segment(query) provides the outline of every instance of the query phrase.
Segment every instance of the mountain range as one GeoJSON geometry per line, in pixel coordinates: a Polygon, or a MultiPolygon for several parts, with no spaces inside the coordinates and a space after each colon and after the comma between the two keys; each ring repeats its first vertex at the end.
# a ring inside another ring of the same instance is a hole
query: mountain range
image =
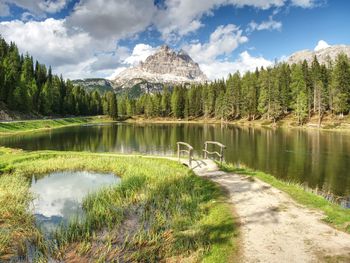
{"type": "MultiPolygon", "coordinates": [[[[90,91],[95,89],[103,93],[107,91],[113,91],[119,94],[127,94],[131,97],[137,97],[144,93],[153,93],[162,90],[163,86],[167,85],[171,87],[177,85],[187,85],[204,83],[209,81],[206,75],[201,71],[200,67],[187,53],[182,50],[177,52],[166,46],[163,46],[155,53],[146,58],[146,60],[133,67],[126,69],[118,74],[113,80],[101,79],[87,79],[73,80],[73,84],[82,86],[90,91]]],[[[335,61],[337,54],[344,53],[350,58],[350,46],[344,45],[335,45],[315,51],[309,50],[304,50],[298,51],[290,55],[285,61],[289,64],[298,63],[304,60],[311,64],[315,55],[320,64],[327,64],[331,61],[335,61]]]]}

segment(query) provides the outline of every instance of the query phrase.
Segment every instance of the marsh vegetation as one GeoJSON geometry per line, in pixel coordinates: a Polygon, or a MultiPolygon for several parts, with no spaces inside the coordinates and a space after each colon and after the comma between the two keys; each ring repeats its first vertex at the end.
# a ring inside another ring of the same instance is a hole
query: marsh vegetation
{"type": "Polygon", "coordinates": [[[1,207],[0,260],[28,257],[28,243],[32,244],[31,257],[44,260],[49,257],[62,260],[83,260],[88,258],[98,262],[119,259],[125,261],[142,261],[178,260],[213,262],[227,262],[235,251],[237,230],[233,220],[231,208],[226,202],[226,196],[219,187],[213,183],[195,176],[191,171],[175,162],[161,159],[119,155],[67,152],[25,152],[1,148],[0,202],[5,205],[1,207]],[[34,224],[35,218],[27,208],[34,197],[29,188],[32,175],[39,177],[51,172],[64,170],[79,171],[111,172],[122,178],[120,184],[103,189],[84,198],[83,205],[85,216],[83,220],[71,220],[68,225],[60,227],[51,234],[51,239],[47,239],[34,224]]]}

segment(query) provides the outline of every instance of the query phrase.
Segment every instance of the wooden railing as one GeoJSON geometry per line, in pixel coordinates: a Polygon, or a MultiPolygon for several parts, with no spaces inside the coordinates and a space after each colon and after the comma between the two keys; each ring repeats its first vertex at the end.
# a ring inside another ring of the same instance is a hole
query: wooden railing
{"type": "Polygon", "coordinates": [[[177,142],[177,151],[178,159],[180,162],[180,157],[181,153],[186,153],[188,154],[189,166],[190,168],[191,166],[191,165],[193,157],[193,147],[187,143],[183,142],[177,142]],[[187,148],[183,149],[183,146],[187,148]]]}
{"type": "Polygon", "coordinates": [[[205,144],[205,146],[203,150],[204,154],[204,159],[207,159],[208,157],[208,155],[214,155],[214,154],[218,156],[220,160],[221,165],[224,159],[224,150],[226,147],[226,146],[218,142],[214,141],[206,141],[205,144]],[[209,144],[218,146],[219,148],[220,146],[220,152],[216,151],[215,151],[212,152],[208,151],[208,146],[209,144]]]}

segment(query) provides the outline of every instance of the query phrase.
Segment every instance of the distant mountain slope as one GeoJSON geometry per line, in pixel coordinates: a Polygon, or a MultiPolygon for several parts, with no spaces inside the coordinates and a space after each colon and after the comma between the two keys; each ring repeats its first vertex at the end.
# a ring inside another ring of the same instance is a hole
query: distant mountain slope
{"type": "Polygon", "coordinates": [[[287,63],[290,64],[301,62],[305,60],[309,63],[313,63],[311,62],[313,61],[315,54],[320,64],[328,64],[329,61],[333,61],[336,59],[337,55],[341,53],[345,53],[349,58],[350,56],[350,46],[344,45],[335,45],[315,51],[308,50],[304,50],[293,53],[287,60],[287,63]]]}
{"type": "MultiPolygon", "coordinates": [[[[209,80],[202,71],[197,63],[195,63],[189,55],[183,51],[177,52],[174,51],[167,46],[162,46],[156,53],[150,56],[143,62],[142,62],[137,66],[122,71],[112,82],[115,87],[129,88],[141,83],[156,84],[169,84],[173,85],[182,84],[203,83],[209,80]]],[[[142,88],[147,88],[147,84],[146,86],[142,88]]]]}
{"type": "Polygon", "coordinates": [[[86,79],[82,79],[72,80],[73,85],[78,85],[84,88],[88,91],[92,91],[96,90],[102,94],[109,91],[113,91],[113,87],[111,82],[109,80],[101,78],[90,78],[86,79]]]}

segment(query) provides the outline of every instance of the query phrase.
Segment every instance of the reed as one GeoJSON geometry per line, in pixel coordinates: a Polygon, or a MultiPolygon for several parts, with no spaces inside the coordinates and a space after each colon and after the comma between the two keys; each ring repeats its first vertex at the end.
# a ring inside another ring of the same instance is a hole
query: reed
{"type": "MultiPolygon", "coordinates": [[[[6,178],[17,178],[13,188],[7,193],[16,195],[18,187],[22,184],[23,194],[28,201],[32,198],[28,190],[30,178],[34,175],[40,177],[57,170],[84,170],[100,172],[112,172],[122,178],[120,185],[101,189],[96,193],[88,195],[83,202],[85,217],[81,220],[73,220],[66,226],[59,227],[50,241],[39,241],[38,255],[49,254],[57,259],[83,261],[90,258],[97,262],[113,261],[154,262],[167,260],[176,262],[181,261],[196,262],[200,261],[211,262],[227,262],[235,258],[237,230],[230,207],[226,202],[226,196],[219,187],[212,182],[198,177],[185,167],[175,162],[163,159],[121,155],[68,152],[27,152],[2,149],[0,165],[4,174],[0,176],[0,182],[6,184],[6,178]]],[[[35,231],[32,217],[28,217],[27,236],[23,236],[17,243],[22,243],[29,239],[33,240],[33,236],[29,235],[35,231]]],[[[20,227],[18,219],[13,217],[11,221],[12,227],[20,227]]],[[[15,250],[12,237],[4,246],[15,250]]],[[[18,211],[24,213],[28,204],[24,202],[18,211]]],[[[14,200],[10,207],[19,201],[14,200]]]]}

